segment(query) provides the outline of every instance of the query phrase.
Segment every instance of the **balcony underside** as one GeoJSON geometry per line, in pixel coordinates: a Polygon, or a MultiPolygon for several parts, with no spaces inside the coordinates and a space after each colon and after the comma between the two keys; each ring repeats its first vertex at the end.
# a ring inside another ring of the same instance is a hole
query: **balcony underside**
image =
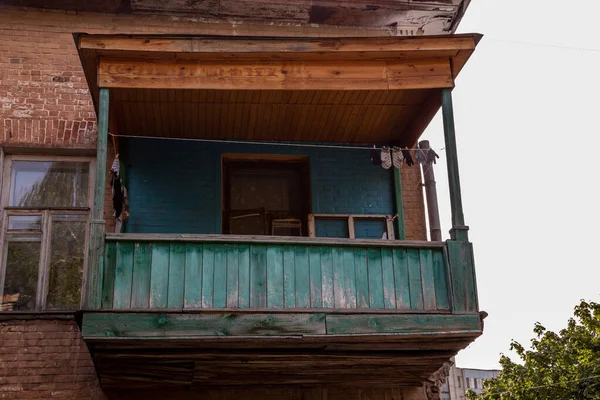
{"type": "Polygon", "coordinates": [[[173,385],[183,387],[270,385],[320,385],[419,386],[454,355],[482,333],[482,324],[479,314],[460,315],[379,313],[364,310],[352,312],[270,312],[265,310],[216,312],[211,310],[203,312],[85,312],[83,319],[83,336],[91,350],[103,388],[108,389],[173,385]]]}

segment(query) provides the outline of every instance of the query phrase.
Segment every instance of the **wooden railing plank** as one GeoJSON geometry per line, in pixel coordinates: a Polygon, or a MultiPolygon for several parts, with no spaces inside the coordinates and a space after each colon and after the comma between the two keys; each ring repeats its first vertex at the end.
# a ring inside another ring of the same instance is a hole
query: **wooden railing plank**
{"type": "Polygon", "coordinates": [[[169,258],[170,248],[169,244],[161,243],[157,243],[153,245],[152,251],[151,272],[150,297],[150,308],[167,308],[168,292],[168,284],[169,258]]]}
{"type": "Polygon", "coordinates": [[[246,244],[237,245],[239,261],[239,266],[238,297],[238,307],[243,308],[250,307],[250,247],[246,244]]]}
{"type": "Polygon", "coordinates": [[[118,243],[116,247],[116,263],[114,287],[113,307],[119,309],[126,309],[131,308],[131,296],[133,272],[134,250],[134,243],[118,243]]]}
{"type": "Polygon", "coordinates": [[[295,251],[293,246],[284,246],[283,251],[284,286],[284,308],[296,308],[295,270],[295,251]]]}
{"type": "Polygon", "coordinates": [[[383,283],[383,275],[381,254],[381,250],[372,248],[368,250],[368,265],[369,287],[369,302],[370,308],[384,308],[383,283]]]}
{"type": "Polygon", "coordinates": [[[316,308],[323,308],[322,287],[321,262],[321,253],[319,248],[309,247],[308,249],[309,253],[310,277],[310,299],[311,307],[316,308]]]}
{"type": "Polygon", "coordinates": [[[267,286],[267,308],[283,308],[284,304],[284,295],[283,291],[284,287],[284,281],[283,248],[280,246],[269,246],[267,250],[267,276],[266,280],[267,286]]]}
{"type": "Polygon", "coordinates": [[[421,276],[423,293],[424,309],[436,309],[436,298],[434,277],[433,268],[433,258],[431,250],[427,249],[420,250],[420,254],[421,276]]]}
{"type": "Polygon", "coordinates": [[[296,246],[295,253],[295,273],[296,283],[295,287],[296,293],[296,307],[301,308],[306,308],[310,307],[310,276],[309,263],[308,248],[305,246],[296,246]]]}
{"type": "Polygon", "coordinates": [[[214,282],[215,254],[216,245],[211,243],[204,246],[203,255],[202,284],[202,308],[213,308],[214,282]]]}
{"type": "Polygon", "coordinates": [[[109,309],[113,308],[114,289],[114,285],[116,265],[116,249],[117,243],[111,242],[106,243],[104,257],[104,274],[102,290],[102,303],[101,307],[105,309],[109,309]]]}
{"type": "Polygon", "coordinates": [[[134,247],[134,254],[133,277],[132,287],[131,306],[133,308],[149,308],[151,269],[152,243],[136,243],[134,247]]]}
{"type": "Polygon", "coordinates": [[[350,308],[347,303],[346,298],[344,294],[346,288],[343,286],[345,273],[344,272],[344,266],[343,249],[339,248],[333,248],[332,253],[333,284],[334,304],[334,308],[350,308]]]}
{"type": "Polygon", "coordinates": [[[420,263],[420,253],[418,249],[408,249],[407,252],[408,269],[409,279],[409,285],[411,301],[411,309],[424,309],[423,293],[421,272],[420,263]]]}
{"type": "Polygon", "coordinates": [[[343,248],[344,275],[344,279],[343,283],[344,291],[344,295],[346,299],[346,303],[348,308],[357,308],[356,281],[355,265],[354,254],[355,248],[343,248]]]}
{"type": "Polygon", "coordinates": [[[202,304],[202,286],[203,278],[202,273],[203,251],[203,246],[200,244],[192,243],[187,245],[186,249],[185,272],[184,295],[184,308],[201,308],[202,304]]]}
{"type": "Polygon", "coordinates": [[[369,286],[367,254],[367,249],[361,248],[356,248],[354,256],[355,274],[356,282],[357,304],[357,308],[361,308],[368,309],[370,303],[369,290],[369,286]]]}
{"type": "Polygon", "coordinates": [[[323,308],[334,308],[334,295],[333,272],[332,252],[331,248],[327,247],[320,247],[321,259],[321,268],[322,286],[322,290],[323,308]]]}
{"type": "Polygon", "coordinates": [[[169,274],[168,287],[167,308],[183,308],[184,300],[185,267],[185,255],[186,245],[181,243],[174,243],[170,245],[169,266],[169,274]]]}
{"type": "Polygon", "coordinates": [[[396,297],[396,308],[399,310],[411,310],[411,303],[409,279],[408,266],[408,259],[406,249],[393,249],[394,283],[395,281],[396,297]]]}
{"type": "Polygon", "coordinates": [[[239,275],[240,271],[238,246],[234,244],[227,247],[227,308],[237,308],[239,305],[239,275]]]}
{"type": "Polygon", "coordinates": [[[439,314],[427,315],[409,315],[411,314],[381,315],[332,315],[326,315],[327,334],[353,334],[396,333],[431,333],[454,332],[474,332],[481,331],[481,320],[479,314],[461,315],[443,315],[439,314]]]}
{"type": "Polygon", "coordinates": [[[435,285],[436,308],[440,310],[448,310],[450,309],[447,273],[444,261],[444,256],[443,252],[435,251],[437,252],[433,252],[433,258],[432,262],[435,285]]]}
{"type": "Polygon", "coordinates": [[[386,248],[382,248],[381,251],[382,264],[383,282],[383,286],[384,308],[389,309],[396,309],[396,303],[395,284],[394,277],[393,256],[392,249],[386,248]]]}
{"type": "Polygon", "coordinates": [[[266,254],[267,246],[263,245],[252,245],[250,248],[250,307],[265,308],[267,298],[266,295],[266,254]]]}
{"type": "Polygon", "coordinates": [[[218,308],[225,308],[227,304],[227,270],[228,266],[227,261],[227,245],[222,245],[215,248],[214,274],[213,295],[213,307],[218,308]]]}

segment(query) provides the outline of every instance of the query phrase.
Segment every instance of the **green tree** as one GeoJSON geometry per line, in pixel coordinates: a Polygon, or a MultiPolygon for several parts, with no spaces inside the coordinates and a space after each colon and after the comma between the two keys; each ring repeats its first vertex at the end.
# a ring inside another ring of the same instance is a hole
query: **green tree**
{"type": "Polygon", "coordinates": [[[600,399],[600,303],[582,301],[575,309],[574,317],[569,320],[566,328],[557,333],[548,330],[537,322],[534,328],[535,337],[531,341],[530,351],[516,341],[512,342],[510,348],[516,352],[520,359],[520,363],[513,362],[509,357],[502,355],[500,362],[502,369],[500,375],[495,379],[484,382],[485,393],[478,395],[470,392],[466,397],[471,400],[577,400],[600,399]]]}

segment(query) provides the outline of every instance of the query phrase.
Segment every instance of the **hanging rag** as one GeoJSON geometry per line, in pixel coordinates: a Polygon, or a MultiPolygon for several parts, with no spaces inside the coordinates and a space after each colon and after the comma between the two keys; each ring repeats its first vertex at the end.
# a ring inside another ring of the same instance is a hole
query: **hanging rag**
{"type": "Polygon", "coordinates": [[[120,172],[120,168],[119,155],[117,154],[114,159],[111,168],[111,172],[115,173],[118,175],[120,172]]]}
{"type": "Polygon", "coordinates": [[[414,165],[414,162],[411,154],[409,149],[405,148],[406,149],[402,149],[402,154],[407,165],[410,166],[414,165]]]}
{"type": "Polygon", "coordinates": [[[429,150],[427,153],[427,165],[436,164],[436,158],[439,158],[439,156],[433,149],[429,149],[429,150]]]}
{"type": "Polygon", "coordinates": [[[117,218],[121,215],[123,208],[123,193],[122,186],[120,178],[116,172],[112,173],[111,183],[113,199],[113,207],[114,211],[113,216],[117,218]]]}
{"type": "Polygon", "coordinates": [[[420,149],[420,148],[416,150],[416,154],[415,154],[417,162],[422,165],[425,166],[427,165],[427,161],[428,159],[427,154],[427,150],[425,149],[420,149]]]}
{"type": "Polygon", "coordinates": [[[370,153],[370,160],[372,164],[376,166],[380,166],[382,164],[380,152],[376,149],[376,146],[373,146],[373,148],[370,153]]]}
{"type": "Polygon", "coordinates": [[[402,165],[404,158],[402,150],[398,147],[393,146],[391,150],[392,152],[392,162],[394,167],[399,169],[402,165]]]}
{"type": "Polygon", "coordinates": [[[389,147],[385,146],[384,145],[381,149],[381,165],[384,169],[388,169],[391,168],[392,164],[390,149],[389,147]]]}

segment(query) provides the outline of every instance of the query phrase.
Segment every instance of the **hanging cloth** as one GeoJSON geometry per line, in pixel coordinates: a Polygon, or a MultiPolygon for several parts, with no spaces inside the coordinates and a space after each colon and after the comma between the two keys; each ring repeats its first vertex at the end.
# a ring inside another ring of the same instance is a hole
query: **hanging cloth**
{"type": "Polygon", "coordinates": [[[423,166],[426,166],[428,158],[427,157],[426,150],[420,148],[416,150],[416,158],[417,162],[423,166]]]}
{"type": "Polygon", "coordinates": [[[409,149],[405,148],[406,149],[402,149],[402,154],[407,165],[410,166],[414,165],[414,162],[411,154],[409,149]]]}
{"type": "Polygon", "coordinates": [[[436,158],[439,158],[439,156],[433,149],[429,149],[427,153],[427,165],[436,164],[436,158]]]}
{"type": "Polygon", "coordinates": [[[390,148],[386,146],[383,146],[381,150],[381,166],[385,169],[390,169],[392,165],[392,161],[391,157],[390,148]]]}
{"type": "Polygon", "coordinates": [[[376,146],[373,146],[373,148],[370,153],[370,160],[372,164],[376,166],[380,166],[382,163],[381,157],[381,153],[377,150],[376,146]]]}
{"type": "Polygon", "coordinates": [[[398,147],[393,146],[391,152],[392,150],[392,162],[394,167],[399,169],[402,165],[404,158],[402,150],[398,147]]]}

